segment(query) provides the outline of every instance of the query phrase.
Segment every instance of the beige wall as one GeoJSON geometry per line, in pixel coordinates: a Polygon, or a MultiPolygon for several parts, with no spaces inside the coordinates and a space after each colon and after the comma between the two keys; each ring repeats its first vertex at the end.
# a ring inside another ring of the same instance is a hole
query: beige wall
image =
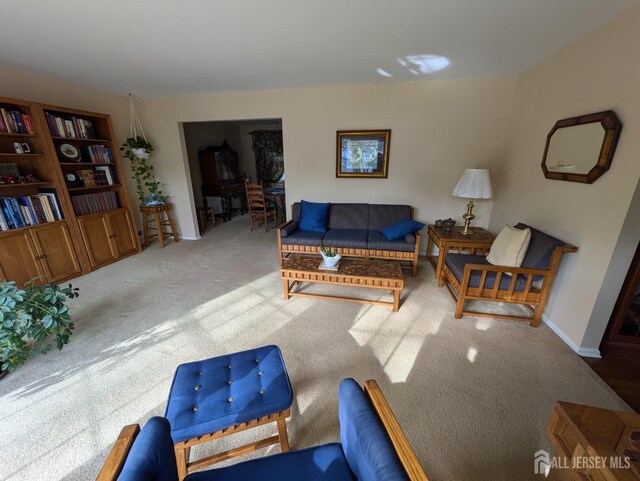
{"type": "MultiPolygon", "coordinates": [[[[515,82],[515,78],[469,79],[409,82],[381,85],[360,85],[143,99],[138,106],[146,129],[157,139],[154,160],[157,172],[162,179],[172,179],[169,191],[175,204],[180,231],[187,238],[195,238],[195,221],[188,183],[188,165],[181,161],[184,151],[179,130],[179,122],[264,118],[282,118],[288,202],[300,200],[322,201],[407,203],[415,206],[417,219],[431,222],[438,218],[454,217],[460,221],[467,201],[451,197],[451,191],[465,168],[477,165],[495,170],[502,158],[515,82]],[[335,130],[391,128],[389,178],[382,180],[335,179],[335,130]]],[[[477,224],[487,226],[491,211],[491,200],[477,203],[477,224]]]]}
{"type": "Polygon", "coordinates": [[[505,158],[495,182],[495,199],[490,225],[493,230],[499,230],[505,223],[526,222],[579,247],[579,252],[565,257],[545,314],[546,319],[562,331],[568,342],[586,353],[597,348],[633,253],[629,241],[616,248],[640,174],[640,137],[638,81],[640,77],[640,65],[635,49],[640,43],[640,7],[634,7],[519,76],[515,95],[505,158]],[[558,119],[609,109],[615,110],[624,126],[618,147],[610,171],[592,185],[544,179],[540,164],[547,134],[558,119]],[[607,276],[609,282],[603,283],[610,265],[618,267],[607,276]]]}

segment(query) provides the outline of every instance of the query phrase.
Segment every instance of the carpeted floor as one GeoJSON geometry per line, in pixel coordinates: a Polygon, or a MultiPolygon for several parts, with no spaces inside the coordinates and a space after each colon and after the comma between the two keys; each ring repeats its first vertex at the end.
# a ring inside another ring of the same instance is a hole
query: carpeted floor
{"type": "MultiPolygon", "coordinates": [[[[247,217],[239,217],[208,231],[200,242],[185,241],[160,249],[156,244],[138,255],[72,281],[81,289],[81,297],[70,304],[77,330],[66,348],[35,359],[0,382],[0,478],[4,480],[93,480],[123,424],[144,423],[151,415],[162,415],[173,372],[178,364],[270,343],[278,344],[283,351],[296,395],[288,427],[292,449],[338,440],[337,385],[342,378],[377,379],[418,455],[431,481],[533,480],[533,452],[551,448],[544,430],[555,399],[626,410],[626,406],[600,378],[545,325],[536,330],[525,324],[467,317],[456,321],[452,315],[454,305],[445,289],[438,288],[429,265],[421,261],[418,278],[408,277],[400,311],[393,314],[389,308],[303,298],[284,301],[278,269],[274,231],[249,233],[247,217]]],[[[258,434],[250,431],[237,443],[258,434]]],[[[196,457],[208,450],[193,450],[196,457]]]]}

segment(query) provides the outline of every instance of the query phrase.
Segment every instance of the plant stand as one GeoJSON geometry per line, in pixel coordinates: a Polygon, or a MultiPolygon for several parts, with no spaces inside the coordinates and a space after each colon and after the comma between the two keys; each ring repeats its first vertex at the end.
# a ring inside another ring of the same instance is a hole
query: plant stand
{"type": "Polygon", "coordinates": [[[158,238],[161,248],[164,248],[166,238],[173,237],[175,242],[179,242],[179,236],[177,233],[172,216],[171,207],[169,204],[154,206],[140,206],[140,211],[143,218],[143,228],[144,238],[143,245],[148,246],[153,238],[158,238]],[[157,232],[151,236],[150,232],[152,230],[157,232]],[[163,213],[166,217],[166,220],[163,220],[163,213]],[[151,225],[149,222],[149,216],[151,216],[151,225]],[[164,227],[169,227],[166,233],[164,227]],[[155,227],[153,224],[155,221],[155,227]]]}

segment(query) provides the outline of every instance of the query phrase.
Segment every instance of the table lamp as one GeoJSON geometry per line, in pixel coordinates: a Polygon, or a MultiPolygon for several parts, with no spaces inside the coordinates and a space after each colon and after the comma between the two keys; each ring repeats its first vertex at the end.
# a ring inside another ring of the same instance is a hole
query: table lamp
{"type": "Polygon", "coordinates": [[[489,173],[489,169],[479,169],[466,169],[453,191],[454,196],[471,199],[467,205],[467,212],[462,216],[465,221],[464,228],[459,232],[464,235],[469,235],[473,233],[469,228],[471,221],[476,217],[473,215],[474,199],[490,199],[492,196],[492,190],[489,173]]]}

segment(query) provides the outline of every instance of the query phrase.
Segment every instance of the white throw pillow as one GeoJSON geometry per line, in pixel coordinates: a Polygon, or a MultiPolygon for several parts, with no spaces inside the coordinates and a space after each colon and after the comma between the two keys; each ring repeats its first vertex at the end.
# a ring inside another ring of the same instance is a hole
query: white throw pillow
{"type": "Polygon", "coordinates": [[[506,225],[495,239],[490,249],[489,255],[486,258],[488,262],[494,265],[517,267],[521,266],[527,251],[530,242],[531,232],[529,228],[523,229],[517,229],[506,225]]]}

